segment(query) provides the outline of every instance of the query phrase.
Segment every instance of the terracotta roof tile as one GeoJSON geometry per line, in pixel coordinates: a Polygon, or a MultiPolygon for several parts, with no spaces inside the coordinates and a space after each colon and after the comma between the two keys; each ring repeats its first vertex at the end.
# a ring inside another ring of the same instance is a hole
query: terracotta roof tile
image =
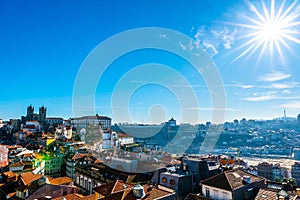
{"type": "Polygon", "coordinates": [[[256,176],[241,170],[232,170],[223,172],[222,173],[209,178],[202,181],[202,184],[206,185],[211,186],[229,191],[231,191],[243,186],[244,186],[244,184],[242,180],[243,178],[243,176],[250,176],[250,180],[251,182],[255,182],[263,180],[263,178],[256,176]]]}
{"type": "Polygon", "coordinates": [[[125,183],[122,181],[118,180],[104,185],[99,186],[93,189],[95,192],[99,193],[104,196],[106,196],[112,193],[115,193],[123,190],[128,188],[132,188],[134,185],[126,183],[125,183]]]}
{"type": "MultiPolygon", "coordinates": [[[[254,200],[264,200],[277,199],[277,193],[280,191],[269,189],[260,189],[254,200]]],[[[289,200],[293,200],[295,196],[294,195],[290,195],[289,198],[289,200]]]]}
{"type": "Polygon", "coordinates": [[[82,195],[76,194],[70,194],[65,196],[54,198],[51,200],[62,200],[63,197],[67,200],[82,200],[83,199],[82,195]]]}
{"type": "Polygon", "coordinates": [[[72,160],[77,160],[85,157],[89,155],[88,154],[76,153],[72,158],[72,160]]]}
{"type": "MultiPolygon", "coordinates": [[[[103,200],[136,200],[132,192],[132,188],[135,186],[132,184],[125,183],[122,181],[116,181],[111,183],[94,188],[94,191],[104,196],[103,200]]],[[[150,188],[150,186],[148,185],[144,185],[145,197],[142,199],[145,199],[150,200],[167,196],[174,194],[174,190],[158,185],[158,186],[150,188]]]]}
{"type": "Polygon", "coordinates": [[[98,197],[97,199],[96,194],[93,194],[86,196],[81,199],[83,200],[98,200],[98,197]]]}
{"type": "Polygon", "coordinates": [[[6,176],[8,177],[6,178],[11,178],[16,176],[17,175],[13,172],[11,171],[6,172],[2,173],[6,176]]]}
{"type": "Polygon", "coordinates": [[[34,181],[37,180],[43,176],[40,174],[33,174],[32,172],[28,172],[26,173],[20,174],[19,177],[23,183],[24,185],[28,185],[34,181]]]}
{"type": "Polygon", "coordinates": [[[60,178],[56,178],[49,180],[50,183],[54,185],[64,185],[72,183],[73,181],[71,178],[67,177],[58,177],[60,178]]]}

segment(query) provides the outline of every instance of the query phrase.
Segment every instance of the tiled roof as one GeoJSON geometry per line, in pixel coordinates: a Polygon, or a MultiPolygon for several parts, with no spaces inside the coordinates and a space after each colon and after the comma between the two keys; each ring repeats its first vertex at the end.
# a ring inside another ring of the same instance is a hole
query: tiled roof
{"type": "Polygon", "coordinates": [[[95,194],[92,194],[84,197],[83,196],[81,200],[98,200],[98,199],[95,194]]]}
{"type": "Polygon", "coordinates": [[[72,183],[73,181],[71,178],[67,177],[58,177],[60,178],[56,178],[49,180],[50,183],[54,185],[64,185],[72,183]]]}
{"type": "MultiPolygon", "coordinates": [[[[254,200],[266,200],[277,199],[277,196],[278,190],[266,189],[260,189],[254,200]]],[[[289,200],[293,200],[294,199],[294,195],[290,195],[289,200]]]]}
{"type": "Polygon", "coordinates": [[[242,180],[243,178],[243,176],[249,176],[250,178],[251,183],[263,180],[264,179],[241,170],[229,170],[231,171],[226,171],[214,176],[204,180],[201,182],[202,184],[218,188],[223,189],[228,191],[232,191],[240,187],[244,186],[244,184],[242,180]]]}
{"type": "Polygon", "coordinates": [[[72,158],[72,160],[75,160],[80,159],[84,157],[88,156],[88,154],[78,153],[76,153],[72,158]]]}
{"type": "Polygon", "coordinates": [[[20,173],[19,177],[23,183],[24,185],[28,185],[32,182],[42,177],[42,175],[38,174],[33,174],[32,172],[29,172],[21,174],[20,173]]]}
{"type": "Polygon", "coordinates": [[[67,200],[82,200],[83,199],[81,195],[77,194],[71,194],[64,196],[51,199],[53,200],[62,200],[64,198],[67,200]]]}
{"type": "Polygon", "coordinates": [[[104,196],[106,196],[112,193],[118,192],[123,190],[127,188],[131,188],[135,185],[132,184],[124,183],[124,181],[118,180],[104,185],[99,186],[93,189],[95,192],[99,193],[104,196]]]}
{"type": "MultiPolygon", "coordinates": [[[[157,199],[168,196],[174,194],[174,191],[168,188],[161,186],[154,187],[150,189],[148,184],[143,186],[145,192],[145,196],[141,199],[146,200],[150,200],[157,199]]],[[[122,190],[111,194],[102,199],[104,200],[136,200],[137,198],[133,195],[132,188],[127,188],[122,190]]]]}
{"type": "MultiPolygon", "coordinates": [[[[130,200],[134,200],[137,199],[133,196],[132,189],[135,186],[132,184],[125,183],[122,181],[116,181],[111,183],[94,188],[94,191],[104,196],[103,200],[130,200]]],[[[159,185],[155,187],[151,187],[151,189],[149,185],[145,185],[143,186],[145,193],[145,197],[142,199],[147,199],[149,200],[158,198],[174,194],[174,191],[168,188],[159,185]]]]}
{"type": "Polygon", "coordinates": [[[197,194],[191,194],[191,193],[183,200],[209,200],[209,198],[204,197],[197,194]]]}
{"type": "Polygon", "coordinates": [[[11,171],[6,172],[2,173],[6,176],[8,177],[6,178],[11,178],[16,176],[17,175],[13,172],[11,171]]]}

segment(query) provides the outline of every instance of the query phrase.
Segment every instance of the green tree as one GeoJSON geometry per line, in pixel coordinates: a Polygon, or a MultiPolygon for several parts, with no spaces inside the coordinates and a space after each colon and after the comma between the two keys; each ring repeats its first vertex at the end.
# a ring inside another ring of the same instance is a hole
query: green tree
{"type": "Polygon", "coordinates": [[[275,182],[281,182],[281,179],[278,177],[276,177],[275,180],[275,182]]]}

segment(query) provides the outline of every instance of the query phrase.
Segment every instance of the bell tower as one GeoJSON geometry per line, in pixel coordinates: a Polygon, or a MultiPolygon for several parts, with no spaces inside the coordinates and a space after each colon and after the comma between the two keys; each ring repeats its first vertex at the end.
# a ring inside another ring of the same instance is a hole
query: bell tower
{"type": "Polygon", "coordinates": [[[34,107],[31,105],[27,107],[27,111],[26,120],[28,121],[32,121],[33,119],[34,111],[34,107]]]}
{"type": "Polygon", "coordinates": [[[46,110],[47,110],[45,106],[44,108],[44,104],[43,106],[39,108],[39,122],[45,122],[46,120],[46,110]]]}

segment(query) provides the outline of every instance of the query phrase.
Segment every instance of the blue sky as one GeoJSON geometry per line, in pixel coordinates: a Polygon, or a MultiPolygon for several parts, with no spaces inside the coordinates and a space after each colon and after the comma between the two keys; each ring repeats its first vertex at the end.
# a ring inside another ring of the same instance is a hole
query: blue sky
{"type": "MultiPolygon", "coordinates": [[[[183,49],[188,50],[198,45],[205,49],[218,68],[224,84],[226,95],[226,120],[240,119],[244,117],[248,119],[266,119],[282,116],[285,108],[289,117],[296,117],[300,112],[300,82],[300,54],[299,35],[298,31],[300,27],[297,22],[299,4],[289,0],[283,5],[276,0],[274,13],[279,12],[281,4],[285,11],[292,5],[291,9],[287,16],[297,16],[289,22],[287,37],[282,37],[285,43],[279,43],[280,52],[274,47],[272,54],[267,46],[264,50],[262,45],[247,51],[252,43],[246,44],[256,35],[250,35],[258,31],[246,26],[260,20],[253,10],[254,7],[261,13],[263,8],[261,1],[230,1],[226,0],[212,1],[157,1],[115,1],[22,1],[2,1],[0,8],[0,65],[1,73],[0,118],[4,119],[17,118],[26,114],[26,107],[31,104],[38,110],[38,106],[45,105],[48,109],[48,116],[60,116],[68,118],[73,116],[72,103],[73,88],[77,73],[82,63],[89,54],[99,43],[120,32],[136,28],[147,27],[159,27],[171,29],[185,34],[195,40],[190,44],[180,44],[183,49]]],[[[189,80],[197,97],[199,108],[199,122],[211,121],[211,99],[205,82],[186,61],[170,53],[151,49],[138,50],[120,57],[108,67],[99,82],[95,95],[95,109],[98,114],[112,116],[111,101],[114,88],[123,75],[135,67],[147,63],[161,63],[174,69],[189,80]]],[[[196,123],[194,118],[182,120],[180,106],[180,99],[166,88],[159,85],[149,84],[140,88],[128,99],[130,116],[132,122],[158,123],[172,117],[181,122],[189,122],[196,123]]],[[[266,0],[266,8],[271,8],[271,2],[266,0]]],[[[154,76],[158,73],[154,72],[146,76],[154,76]]]]}

